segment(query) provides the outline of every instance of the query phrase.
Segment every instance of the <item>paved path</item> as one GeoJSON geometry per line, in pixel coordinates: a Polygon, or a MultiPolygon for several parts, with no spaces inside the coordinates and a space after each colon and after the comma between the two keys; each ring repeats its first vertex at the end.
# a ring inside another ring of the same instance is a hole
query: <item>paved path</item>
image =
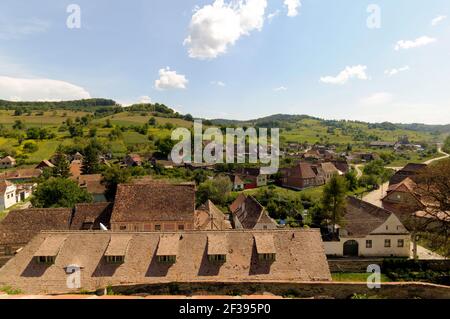
{"type": "Polygon", "coordinates": [[[425,162],[424,163],[428,165],[436,161],[444,159],[450,157],[450,154],[445,153],[445,152],[441,150],[443,149],[440,147],[438,147],[438,153],[445,155],[443,156],[429,160],[425,162]]]}
{"type": "MultiPolygon", "coordinates": [[[[371,192],[367,194],[363,197],[363,200],[368,202],[379,207],[382,207],[382,203],[381,200],[385,195],[386,197],[387,190],[389,186],[389,182],[387,182],[380,186],[380,188],[371,192]]],[[[438,150],[439,153],[443,154],[443,156],[432,159],[425,162],[423,163],[428,165],[436,161],[444,159],[450,157],[450,155],[442,151],[441,147],[439,147],[438,150]]],[[[400,167],[387,167],[395,170],[397,171],[402,168],[400,167]]]]}
{"type": "MultiPolygon", "coordinates": [[[[446,259],[446,258],[430,250],[429,250],[422,246],[418,245],[417,246],[417,251],[418,259],[421,260],[439,260],[446,259]]],[[[411,258],[413,258],[413,253],[412,248],[413,250],[413,246],[411,243],[411,258]]]]}

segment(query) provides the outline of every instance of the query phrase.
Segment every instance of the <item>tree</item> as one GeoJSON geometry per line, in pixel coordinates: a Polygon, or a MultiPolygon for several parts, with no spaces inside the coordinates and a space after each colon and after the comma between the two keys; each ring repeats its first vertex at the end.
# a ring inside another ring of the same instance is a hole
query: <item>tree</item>
{"type": "Polygon", "coordinates": [[[92,140],[84,150],[84,156],[82,162],[82,173],[85,174],[95,174],[99,172],[100,170],[99,158],[102,147],[96,140],[92,140]]]}
{"type": "Polygon", "coordinates": [[[93,138],[97,136],[97,128],[93,127],[94,128],[90,128],[89,131],[89,137],[93,138]]]}
{"type": "Polygon", "coordinates": [[[105,194],[108,200],[113,201],[115,197],[117,189],[117,185],[129,182],[131,178],[131,172],[127,169],[122,169],[118,166],[113,166],[106,169],[103,173],[103,183],[107,189],[105,194]]]}
{"type": "Polygon", "coordinates": [[[347,184],[344,178],[335,174],[325,186],[323,192],[321,200],[321,204],[325,218],[331,222],[332,226],[333,234],[337,233],[336,232],[335,226],[341,223],[345,212],[346,202],[347,184]]]}
{"type": "Polygon", "coordinates": [[[151,126],[155,126],[157,123],[155,118],[153,117],[151,117],[148,122],[149,125],[151,126]]]}
{"type": "Polygon", "coordinates": [[[13,129],[17,130],[21,130],[25,129],[25,127],[24,123],[20,120],[15,120],[15,121],[12,127],[13,127],[13,129]]]}
{"type": "Polygon", "coordinates": [[[71,137],[82,137],[83,135],[83,128],[81,126],[77,125],[71,125],[73,126],[69,126],[69,132],[71,137]]]}
{"type": "Polygon", "coordinates": [[[67,178],[71,176],[70,169],[70,164],[68,160],[66,155],[61,153],[57,153],[54,157],[53,162],[54,162],[54,166],[52,169],[52,176],[55,177],[67,178]]]}
{"type": "Polygon", "coordinates": [[[345,174],[345,178],[347,182],[348,190],[353,191],[357,189],[358,187],[358,180],[356,171],[352,169],[345,174]]]}
{"type": "Polygon", "coordinates": [[[78,203],[92,202],[92,195],[88,193],[86,189],[81,189],[76,182],[68,179],[58,178],[50,178],[50,179],[38,185],[38,186],[33,194],[31,201],[34,207],[41,208],[53,208],[62,207],[73,208],[78,203]]]}
{"type": "Polygon", "coordinates": [[[160,139],[157,140],[155,144],[159,152],[159,154],[158,155],[162,157],[167,158],[168,156],[171,152],[175,144],[175,142],[170,138],[172,137],[167,136],[167,137],[160,139]]]}
{"type": "MultiPolygon", "coordinates": [[[[425,215],[424,218],[415,218],[414,225],[413,235],[420,231],[425,232],[433,248],[439,248],[443,255],[450,256],[450,159],[445,159],[429,166],[415,178],[417,186],[414,192],[424,202],[428,204],[424,211],[425,215]]],[[[414,246],[416,238],[413,236],[414,246]]]]}
{"type": "Polygon", "coordinates": [[[27,153],[33,153],[37,151],[38,151],[39,148],[38,145],[32,142],[26,142],[23,146],[23,150],[27,153]]]}
{"type": "Polygon", "coordinates": [[[225,205],[230,195],[232,188],[232,184],[229,178],[225,176],[220,176],[210,180],[208,180],[203,183],[199,185],[197,193],[197,204],[200,205],[204,203],[209,199],[216,204],[221,205],[225,205]]]}

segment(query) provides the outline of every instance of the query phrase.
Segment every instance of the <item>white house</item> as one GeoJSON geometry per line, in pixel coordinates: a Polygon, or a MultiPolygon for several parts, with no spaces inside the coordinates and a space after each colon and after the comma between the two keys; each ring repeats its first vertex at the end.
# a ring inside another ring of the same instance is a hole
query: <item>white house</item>
{"type": "Polygon", "coordinates": [[[3,157],[5,158],[0,159],[0,168],[6,169],[7,168],[11,168],[15,166],[16,166],[16,161],[13,157],[9,156],[3,157]]]}
{"type": "Polygon", "coordinates": [[[333,256],[340,257],[344,256],[355,257],[410,257],[410,251],[411,239],[410,234],[398,218],[391,212],[368,203],[353,197],[348,197],[343,226],[338,229],[338,240],[324,242],[325,249],[327,256],[333,256]]]}
{"type": "Polygon", "coordinates": [[[4,180],[0,181],[0,211],[4,210],[16,204],[17,203],[16,196],[16,185],[8,181],[4,180]]]}

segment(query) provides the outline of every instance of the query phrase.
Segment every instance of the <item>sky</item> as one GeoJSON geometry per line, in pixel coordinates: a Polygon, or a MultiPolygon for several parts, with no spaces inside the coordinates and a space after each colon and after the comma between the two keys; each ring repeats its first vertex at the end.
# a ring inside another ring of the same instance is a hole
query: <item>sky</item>
{"type": "Polygon", "coordinates": [[[343,119],[382,122],[450,124],[450,0],[338,0],[116,0],[38,0],[1,0],[0,5],[0,99],[15,100],[67,100],[92,97],[111,98],[124,105],[141,102],[161,102],[184,114],[189,113],[197,117],[247,120],[278,113],[303,114],[329,119],[343,119]]]}

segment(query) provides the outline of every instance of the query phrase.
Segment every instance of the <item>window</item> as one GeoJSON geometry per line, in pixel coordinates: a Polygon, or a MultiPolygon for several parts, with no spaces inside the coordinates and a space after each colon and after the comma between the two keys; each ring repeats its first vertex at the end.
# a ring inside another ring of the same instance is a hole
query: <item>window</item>
{"type": "Polygon", "coordinates": [[[391,240],[389,239],[385,239],[385,242],[384,247],[388,248],[391,247],[391,240]]]}
{"type": "Polygon", "coordinates": [[[155,225],[155,231],[161,231],[161,225],[155,225]]]}
{"type": "Polygon", "coordinates": [[[366,248],[372,248],[372,240],[366,240],[366,248]]]}
{"type": "Polygon", "coordinates": [[[404,247],[404,240],[402,239],[398,239],[398,244],[396,245],[400,248],[404,247]]]}
{"type": "Polygon", "coordinates": [[[210,262],[217,263],[221,263],[226,262],[226,255],[208,255],[208,259],[210,262]]]}
{"type": "Polygon", "coordinates": [[[387,226],[389,225],[386,225],[386,229],[387,231],[389,227],[387,226]]]}
{"type": "Polygon", "coordinates": [[[106,256],[106,262],[109,264],[119,264],[124,263],[124,256],[106,256]]]}
{"type": "Polygon", "coordinates": [[[185,229],[184,224],[180,224],[179,226],[178,224],[178,229],[179,231],[183,231],[185,229]]]}
{"type": "Polygon", "coordinates": [[[36,257],[37,264],[54,264],[55,260],[55,257],[53,256],[40,256],[36,257]]]}
{"type": "Polygon", "coordinates": [[[276,259],[276,254],[260,254],[258,255],[259,261],[268,262],[275,261],[276,259]]]}
{"type": "Polygon", "coordinates": [[[172,255],[173,256],[158,256],[158,262],[161,263],[168,264],[172,264],[176,262],[176,256],[172,255]]]}
{"type": "Polygon", "coordinates": [[[121,225],[119,229],[122,231],[127,229],[127,226],[123,225],[121,225]]]}

